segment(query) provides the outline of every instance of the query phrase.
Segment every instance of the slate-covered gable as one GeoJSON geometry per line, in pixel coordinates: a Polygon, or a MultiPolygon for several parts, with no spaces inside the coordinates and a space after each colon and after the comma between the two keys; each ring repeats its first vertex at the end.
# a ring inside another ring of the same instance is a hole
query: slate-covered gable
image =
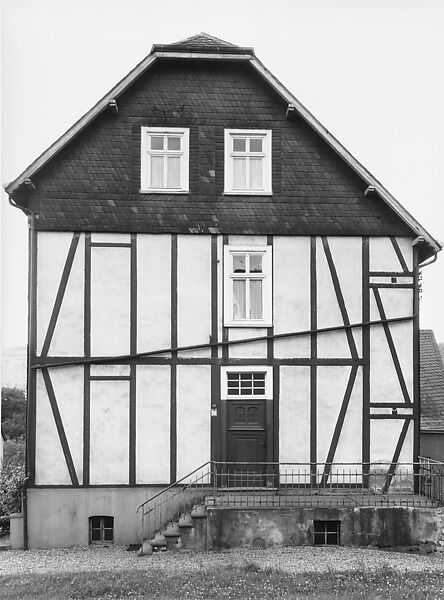
{"type": "Polygon", "coordinates": [[[105,112],[100,115],[32,179],[36,189],[29,194],[30,207],[38,211],[37,228],[47,230],[128,231],[153,233],[174,232],[277,234],[386,235],[411,235],[411,229],[375,195],[364,197],[366,185],[338,155],[299,117],[286,118],[286,104],[248,64],[240,62],[184,61],[160,59],[118,99],[119,113],[105,112]],[[190,126],[190,194],[140,194],[140,131],[142,126],[190,126]],[[273,129],[273,196],[224,196],[223,191],[223,134],[226,127],[273,129]]]}
{"type": "Polygon", "coordinates": [[[421,430],[427,432],[444,431],[444,363],[439,348],[432,330],[422,330],[420,333],[420,388],[421,410],[421,430]]]}

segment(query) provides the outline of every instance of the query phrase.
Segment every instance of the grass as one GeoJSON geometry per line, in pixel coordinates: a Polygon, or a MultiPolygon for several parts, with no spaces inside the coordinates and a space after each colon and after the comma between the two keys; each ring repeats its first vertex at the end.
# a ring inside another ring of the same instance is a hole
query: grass
{"type": "Polygon", "coordinates": [[[247,562],[243,564],[209,569],[204,566],[191,573],[172,574],[167,571],[137,571],[129,569],[114,571],[67,573],[56,575],[28,575],[0,577],[0,598],[10,600],[19,598],[25,600],[65,600],[96,599],[105,600],[130,598],[135,600],[150,599],[168,600],[203,599],[275,600],[292,599],[345,599],[362,600],[388,598],[392,600],[419,599],[423,600],[444,598],[444,575],[435,573],[402,573],[384,565],[376,571],[367,571],[364,564],[359,570],[338,572],[289,574],[270,567],[262,568],[254,562],[247,562]]]}

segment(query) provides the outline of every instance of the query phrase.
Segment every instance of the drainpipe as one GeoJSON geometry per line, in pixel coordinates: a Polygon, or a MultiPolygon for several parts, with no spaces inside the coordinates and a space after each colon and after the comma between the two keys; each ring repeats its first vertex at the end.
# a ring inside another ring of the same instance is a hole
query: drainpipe
{"type": "Polygon", "coordinates": [[[28,320],[27,368],[27,400],[26,421],[25,425],[26,435],[25,470],[26,475],[24,481],[21,495],[23,520],[23,544],[24,550],[29,550],[28,537],[28,518],[27,489],[31,480],[29,453],[29,448],[30,406],[29,399],[31,387],[31,378],[35,377],[31,368],[32,363],[31,359],[34,351],[33,333],[33,326],[35,299],[35,270],[33,266],[36,260],[34,249],[35,247],[35,214],[30,210],[17,204],[14,200],[12,196],[9,196],[9,204],[25,213],[28,218],[28,320]]]}

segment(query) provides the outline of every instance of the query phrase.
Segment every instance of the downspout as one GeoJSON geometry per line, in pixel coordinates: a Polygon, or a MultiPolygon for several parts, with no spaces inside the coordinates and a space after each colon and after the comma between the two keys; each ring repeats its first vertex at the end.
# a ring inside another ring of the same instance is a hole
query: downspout
{"type": "Polygon", "coordinates": [[[28,537],[28,518],[27,489],[31,480],[29,453],[30,404],[29,400],[31,387],[31,378],[35,377],[31,369],[33,348],[32,336],[35,300],[35,271],[33,267],[36,257],[34,256],[35,240],[35,216],[32,211],[16,204],[12,196],[9,196],[9,205],[22,211],[28,216],[28,332],[27,355],[27,405],[25,426],[26,436],[25,465],[25,478],[23,483],[22,494],[23,534],[23,544],[24,550],[29,550],[28,537]]]}

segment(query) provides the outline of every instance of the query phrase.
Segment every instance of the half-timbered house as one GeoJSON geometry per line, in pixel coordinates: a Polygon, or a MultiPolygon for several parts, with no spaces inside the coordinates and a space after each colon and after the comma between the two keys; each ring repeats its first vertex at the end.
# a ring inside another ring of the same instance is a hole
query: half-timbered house
{"type": "MultiPolygon", "coordinates": [[[[137,538],[137,505],[208,461],[273,465],[273,478],[258,484],[270,488],[288,474],[288,464],[306,464],[311,477],[326,479],[348,462],[363,465],[362,478],[371,474],[371,463],[384,463],[390,477],[398,464],[415,462],[419,452],[418,277],[419,268],[440,250],[440,245],[259,61],[252,48],[236,46],[203,33],[170,45],[154,45],[150,54],[70,129],[6,188],[11,202],[29,216],[29,261],[28,484],[25,500],[25,540],[30,547],[81,544],[97,541],[134,542],[137,538]]],[[[242,468],[234,469],[241,486],[242,468]]]]}

